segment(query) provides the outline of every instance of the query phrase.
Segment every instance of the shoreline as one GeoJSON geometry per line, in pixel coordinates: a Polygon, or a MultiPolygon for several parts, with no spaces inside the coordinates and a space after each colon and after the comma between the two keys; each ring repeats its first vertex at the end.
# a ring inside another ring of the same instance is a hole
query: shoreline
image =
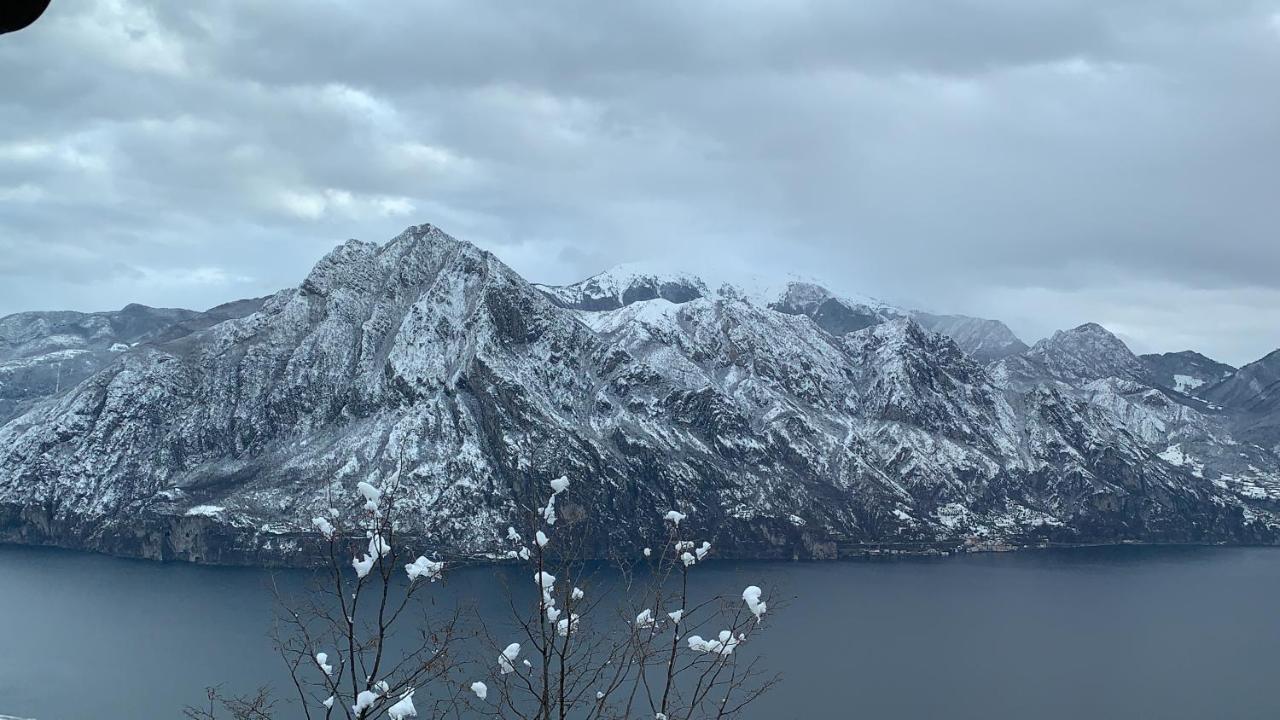
{"type": "MultiPolygon", "coordinates": [[[[1076,551],[1122,549],[1232,549],[1263,548],[1280,549],[1280,544],[1216,542],[1159,542],[1125,540],[1113,542],[1010,544],[999,543],[970,545],[938,542],[912,549],[876,547],[886,545],[869,543],[857,550],[843,548],[838,557],[759,556],[728,553],[718,555],[708,561],[717,562],[816,565],[837,565],[842,563],[912,561],[944,561],[962,557],[1010,554],[1031,554],[1047,551],[1076,551]],[[950,550],[940,548],[951,545],[950,550]]],[[[107,558],[124,561],[159,565],[270,570],[305,570],[321,567],[323,562],[293,562],[277,556],[269,556],[266,562],[213,562],[177,557],[159,558],[145,555],[117,553],[63,543],[31,543],[0,539],[0,550],[12,549],[55,552],[107,558]]],[[[468,568],[497,567],[516,564],[512,561],[484,555],[456,555],[444,557],[446,562],[468,568]]],[[[593,558],[590,562],[609,563],[617,562],[606,558],[593,558]]]]}

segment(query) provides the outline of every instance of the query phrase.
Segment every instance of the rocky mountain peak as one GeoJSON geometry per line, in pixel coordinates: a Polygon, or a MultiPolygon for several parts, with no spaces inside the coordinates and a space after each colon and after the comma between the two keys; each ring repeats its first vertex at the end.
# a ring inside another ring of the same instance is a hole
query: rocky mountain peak
{"type": "MultiPolygon", "coordinates": [[[[839,557],[877,546],[956,549],[968,540],[987,542],[1273,542],[1280,537],[1280,465],[1272,450],[1232,440],[1228,414],[1144,383],[1139,362],[1118,339],[1095,324],[1060,333],[991,367],[1023,371],[1032,384],[999,383],[951,337],[890,306],[838,296],[817,283],[794,282],[766,300],[747,292],[709,293],[700,278],[627,267],[567,287],[532,286],[491,254],[422,224],[383,245],[348,241],[320,259],[300,287],[147,335],[144,347],[108,349],[64,390],[66,357],[41,365],[50,392],[8,399],[22,416],[0,424],[0,541],[59,544],[144,556],[218,562],[304,562],[311,518],[352,495],[354,483],[397,476],[406,512],[405,532],[442,557],[491,557],[505,547],[497,529],[521,524],[544,499],[547,480],[566,474],[574,478],[573,510],[592,518],[588,552],[637,551],[671,507],[690,507],[690,522],[728,557],[839,557]]],[[[25,392],[32,377],[25,362],[0,365],[2,388],[25,392]]],[[[1266,387],[1271,358],[1241,377],[1242,388],[1266,387]]]]}
{"type": "Polygon", "coordinates": [[[384,258],[393,258],[397,261],[418,263],[429,262],[436,258],[447,255],[459,255],[474,259],[491,258],[490,254],[469,242],[455,238],[436,226],[424,223],[407,227],[403,232],[384,244],[374,246],[378,255],[384,258]]]}
{"type": "Polygon", "coordinates": [[[900,314],[889,310],[888,306],[836,296],[827,289],[815,283],[803,281],[793,281],[786,284],[775,300],[769,303],[769,308],[788,314],[809,316],[820,328],[837,337],[877,325],[900,314]]]}
{"type": "Polygon", "coordinates": [[[1099,352],[1117,354],[1129,353],[1129,349],[1125,343],[1099,323],[1093,322],[1087,322],[1074,328],[1055,331],[1052,336],[1038,342],[1035,346],[1054,346],[1060,348],[1076,348],[1099,352]]]}
{"type": "Polygon", "coordinates": [[[1141,361],[1131,352],[1125,343],[1101,325],[1090,322],[1073,329],[1055,332],[1052,337],[1037,342],[1026,354],[1026,358],[1053,378],[1067,382],[1082,382],[1109,377],[1114,377],[1139,380],[1145,378],[1145,368],[1141,361]]]}
{"type": "Polygon", "coordinates": [[[789,281],[785,285],[783,290],[775,302],[779,304],[800,307],[816,305],[832,298],[832,293],[824,287],[815,283],[806,281],[789,281]]]}
{"type": "Polygon", "coordinates": [[[962,350],[952,338],[929,330],[911,317],[889,318],[884,322],[846,336],[846,342],[863,354],[872,353],[866,366],[878,368],[878,372],[900,367],[904,373],[917,377],[934,372],[944,373],[967,383],[979,383],[987,381],[982,368],[962,350]]]}
{"type": "Polygon", "coordinates": [[[367,278],[379,248],[376,244],[353,240],[348,240],[325,255],[317,262],[300,286],[300,290],[305,294],[327,296],[340,287],[354,283],[367,278]]]}

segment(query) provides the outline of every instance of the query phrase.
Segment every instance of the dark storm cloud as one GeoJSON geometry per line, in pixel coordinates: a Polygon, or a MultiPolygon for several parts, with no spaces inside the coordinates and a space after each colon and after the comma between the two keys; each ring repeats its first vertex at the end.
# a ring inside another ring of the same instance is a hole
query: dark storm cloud
{"type": "Polygon", "coordinates": [[[654,259],[732,278],[768,267],[819,276],[838,288],[936,310],[1001,317],[1029,339],[1089,320],[1106,323],[1142,351],[1194,347],[1237,363],[1280,346],[1280,201],[1280,93],[1280,2],[991,0],[816,2],[489,3],[485,2],[227,2],[218,4],[89,0],[54,4],[39,24],[0,42],[0,312],[55,307],[106,308],[132,301],[202,307],[295,284],[319,255],[345,237],[385,240],[410,223],[429,221],[491,249],[533,280],[572,281],[620,261],[654,259]]]}

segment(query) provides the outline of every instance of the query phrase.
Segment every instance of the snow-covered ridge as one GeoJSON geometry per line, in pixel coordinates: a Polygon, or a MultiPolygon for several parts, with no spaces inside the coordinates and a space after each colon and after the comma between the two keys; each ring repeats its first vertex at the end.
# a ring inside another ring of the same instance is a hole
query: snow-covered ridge
{"type": "Polygon", "coordinates": [[[540,285],[536,286],[563,307],[581,310],[598,311],[616,310],[636,302],[658,299],[676,303],[686,302],[711,294],[706,285],[697,275],[663,269],[655,265],[642,263],[630,263],[615,267],[574,284],[565,286],[540,285]]]}
{"type": "Polygon", "coordinates": [[[583,311],[589,324],[616,324],[625,314],[606,319],[590,320],[590,313],[615,311],[633,304],[657,300],[678,304],[713,296],[736,299],[789,314],[808,316],[826,331],[840,335],[894,319],[911,317],[925,327],[951,337],[979,361],[986,362],[1024,351],[1028,348],[1009,328],[999,321],[956,315],[939,315],[904,309],[869,296],[832,292],[815,279],[792,275],[774,279],[758,276],[736,282],[708,281],[694,274],[646,263],[633,263],[618,266],[580,282],[564,286],[535,285],[562,307],[583,311]]]}
{"type": "MultiPolygon", "coordinates": [[[[1276,542],[1280,527],[1270,488],[1280,487],[1276,445],[1227,402],[1216,406],[1155,382],[1121,341],[1095,325],[1061,333],[1027,350],[985,364],[963,342],[1001,337],[1000,331],[951,320],[956,337],[931,331],[917,314],[835,295],[815,283],[789,282],[766,298],[681,275],[618,271],[565,290],[530,284],[492,255],[423,224],[382,245],[352,241],[327,254],[298,286],[267,299],[252,312],[119,352],[69,390],[33,402],[21,417],[0,425],[0,540],[70,545],[126,554],[216,562],[297,562],[307,554],[312,519],[359,484],[397,477],[412,534],[440,555],[491,556],[504,542],[495,529],[521,522],[532,490],[564,475],[573,479],[575,500],[555,509],[561,517],[593,519],[588,551],[604,555],[661,531],[645,523],[676,507],[728,557],[839,557],[886,545],[916,548],[1038,542],[1276,542]]],[[[1266,387],[1266,366],[1248,376],[1266,387]]]]}

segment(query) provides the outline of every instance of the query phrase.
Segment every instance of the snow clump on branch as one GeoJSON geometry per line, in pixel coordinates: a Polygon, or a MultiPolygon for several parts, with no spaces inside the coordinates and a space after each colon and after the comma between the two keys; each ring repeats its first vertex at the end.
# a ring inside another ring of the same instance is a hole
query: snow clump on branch
{"type": "Polygon", "coordinates": [[[443,561],[433,561],[423,556],[419,556],[414,562],[406,565],[405,568],[410,581],[412,582],[422,577],[434,582],[441,578],[443,569],[445,564],[443,561]]]}
{"type": "Polygon", "coordinates": [[[753,585],[746,588],[743,593],[743,599],[749,609],[754,615],[758,623],[767,609],[767,604],[761,599],[762,591],[759,587],[753,585]]]}

